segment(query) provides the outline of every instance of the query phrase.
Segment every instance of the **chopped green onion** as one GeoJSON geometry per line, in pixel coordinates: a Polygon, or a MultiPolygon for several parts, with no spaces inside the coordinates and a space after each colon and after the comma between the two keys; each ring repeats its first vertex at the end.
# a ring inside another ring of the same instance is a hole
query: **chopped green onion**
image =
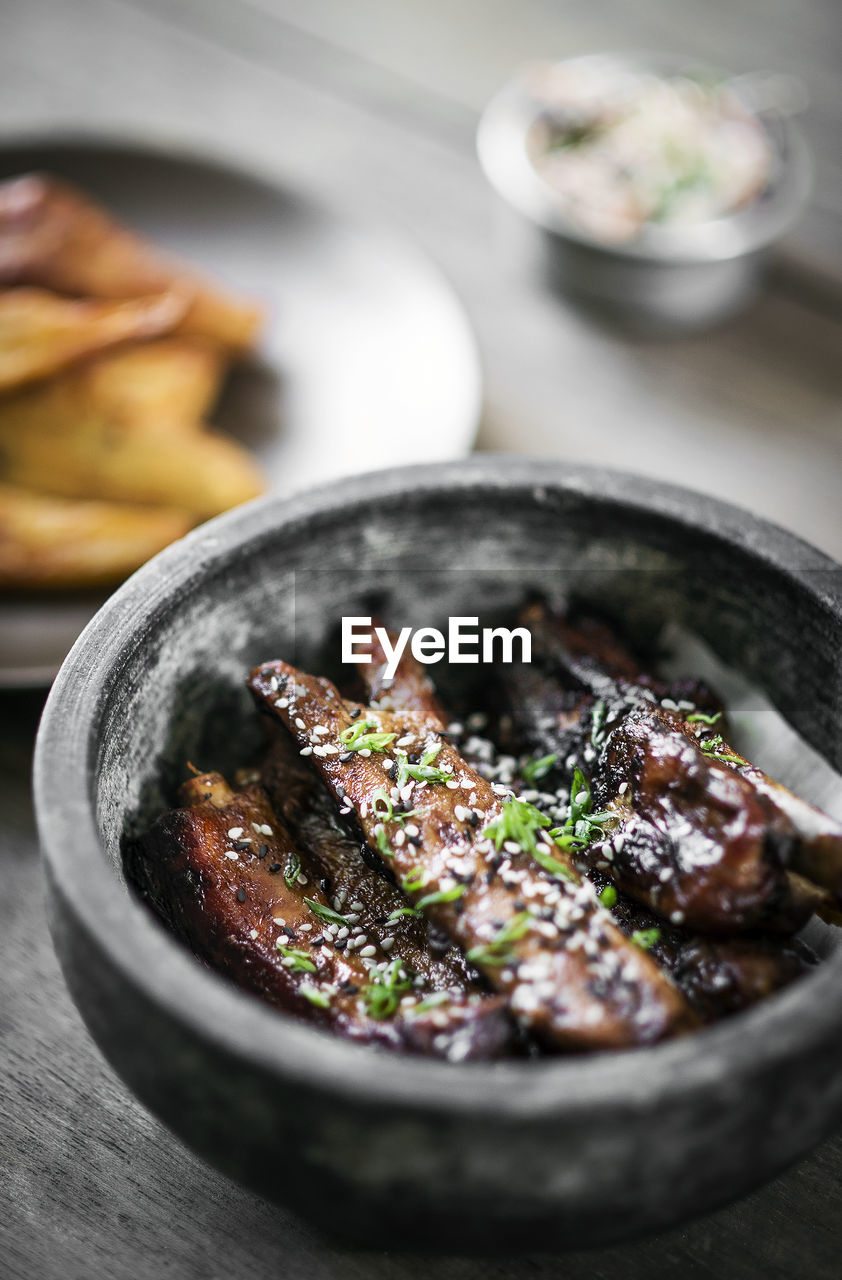
{"type": "Polygon", "coordinates": [[[642,949],[647,950],[654,946],[660,938],[660,929],[656,927],[635,931],[630,936],[630,941],[642,949]]]}
{"type": "Polygon", "coordinates": [[[378,1021],[395,1014],[401,999],[411,988],[411,978],[403,967],[403,962],[397,958],[383,971],[372,970],[372,982],[363,988],[361,995],[370,1015],[378,1021]]]}
{"type": "Polygon", "coordinates": [[[703,753],[710,758],[721,762],[741,765],[745,763],[742,758],[730,751],[722,736],[717,734],[701,742],[699,747],[703,753]]]}
{"type": "Polygon", "coordinates": [[[531,928],[533,917],[529,911],[522,911],[513,916],[499,931],[492,941],[473,948],[467,952],[468,962],[496,966],[507,965],[513,957],[512,945],[521,939],[531,928]]]}
{"type": "Polygon", "coordinates": [[[599,895],[599,900],[603,906],[609,910],[615,906],[617,901],[617,889],[612,885],[606,885],[599,895]]]}
{"type": "Polygon", "coordinates": [[[541,780],[548,774],[558,759],[558,753],[551,753],[544,756],[529,760],[522,764],[520,769],[521,775],[525,782],[532,785],[541,780]]]}
{"type": "Polygon", "coordinates": [[[364,719],[348,727],[339,734],[339,740],[348,751],[357,751],[368,750],[378,752],[385,752],[388,747],[397,736],[394,732],[390,733],[377,731],[377,721],[369,719],[364,719]]]}
{"type": "Polygon", "coordinates": [[[345,917],[332,909],[305,896],[304,901],[311,911],[316,916],[327,923],[336,924],[341,927],[347,925],[347,921],[345,917]]]}
{"type": "Polygon", "coordinates": [[[284,874],[284,880],[287,886],[291,887],[295,881],[301,870],[301,862],[297,853],[293,851],[289,856],[284,874]]]}
{"type": "Polygon", "coordinates": [[[719,711],[710,715],[700,712],[693,712],[685,717],[687,723],[702,723],[708,726],[714,726],[721,718],[723,712],[719,711]]]}
{"type": "Polygon", "coordinates": [[[310,958],[307,952],[290,947],[278,939],[276,942],[276,949],[283,955],[285,959],[291,959],[295,962],[289,967],[295,972],[316,972],[316,966],[310,958]]]}
{"type": "Polygon", "coordinates": [[[318,988],[306,983],[302,983],[300,987],[301,994],[312,1004],[317,1007],[325,1009],[330,1008],[330,1000],[328,995],[318,988]]]}
{"type": "Polygon", "coordinates": [[[429,894],[420,899],[416,904],[417,909],[421,911],[426,907],[439,903],[446,903],[458,900],[464,894],[466,886],[463,884],[456,884],[451,889],[437,891],[429,894]]]}

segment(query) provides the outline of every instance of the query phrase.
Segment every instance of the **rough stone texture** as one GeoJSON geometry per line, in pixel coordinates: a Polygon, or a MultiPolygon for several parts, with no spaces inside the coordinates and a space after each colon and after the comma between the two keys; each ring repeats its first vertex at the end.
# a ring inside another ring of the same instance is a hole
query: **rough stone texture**
{"type": "Polygon", "coordinates": [[[632,630],[669,617],[697,630],[721,656],[755,679],[814,746],[839,766],[842,699],[837,657],[842,629],[842,574],[822,554],[748,515],[683,491],[607,472],[487,457],[461,464],[367,477],[290,501],[267,499],[219,519],[166,552],[116,594],[80,640],[53,689],[42,727],[35,775],[39,825],[48,866],[54,935],[71,990],[104,1054],[150,1108],[205,1157],[260,1191],[356,1240],[428,1248],[554,1248],[609,1241],[701,1212],[744,1192],[809,1148],[842,1117],[841,1016],[836,998],[842,960],[836,953],[811,977],[748,1015],[678,1044],[587,1060],[466,1067],[388,1058],[289,1023],[200,968],[128,894],[119,874],[120,834],[158,806],[186,755],[205,768],[216,741],[232,761],[255,742],[252,718],[239,681],[253,662],[281,654],[305,665],[322,661],[331,625],[378,593],[409,623],[490,609],[533,586],[591,594],[623,611],[632,630]]]}

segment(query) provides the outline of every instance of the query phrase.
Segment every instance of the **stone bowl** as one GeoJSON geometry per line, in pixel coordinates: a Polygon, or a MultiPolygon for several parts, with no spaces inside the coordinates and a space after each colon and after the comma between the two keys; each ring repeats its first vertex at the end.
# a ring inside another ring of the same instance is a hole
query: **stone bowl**
{"type": "Polygon", "coordinates": [[[674,620],[700,636],[724,661],[761,686],[781,713],[835,767],[842,767],[842,570],[818,551],[744,512],[681,489],[623,474],[540,460],[485,456],[463,462],[371,474],[290,499],[269,497],[222,516],[160,554],[116,592],[79,638],[52,689],[39,733],[35,766],[37,817],[47,870],[51,929],[70,990],[104,1055],[144,1104],[195,1151],[232,1177],[341,1238],[370,1246],[449,1251],[550,1250],[602,1245],[710,1210],[756,1187],[806,1152],[842,1119],[842,959],[829,928],[818,929],[826,959],[813,973],[760,1006],[681,1041],[620,1053],[460,1066],[378,1052],[287,1019],[201,965],[152,916],[124,882],[120,843],[168,804],[188,759],[225,770],[257,748],[260,729],[242,680],[253,663],[280,655],[324,671],[327,640],[340,615],[368,613],[373,602],[413,626],[514,604],[533,588],[574,591],[619,611],[635,634],[674,620]]]}

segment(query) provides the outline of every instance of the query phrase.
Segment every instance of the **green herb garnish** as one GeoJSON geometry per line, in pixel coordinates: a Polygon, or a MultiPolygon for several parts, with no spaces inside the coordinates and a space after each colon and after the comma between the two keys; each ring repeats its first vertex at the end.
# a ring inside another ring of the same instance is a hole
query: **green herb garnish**
{"type": "Polygon", "coordinates": [[[591,713],[591,725],[590,740],[591,746],[595,749],[599,749],[604,739],[605,733],[605,724],[607,712],[607,705],[604,700],[598,699],[594,704],[591,713]]]}
{"type": "Polygon", "coordinates": [[[439,769],[432,764],[440,752],[442,745],[440,742],[431,745],[424,753],[418,763],[411,763],[405,752],[397,752],[396,756],[398,768],[396,784],[399,790],[410,780],[432,783],[439,783],[446,782],[452,775],[452,768],[439,769]]]}
{"type": "Polygon", "coordinates": [[[306,983],[302,983],[299,989],[302,995],[312,1004],[317,1007],[325,1009],[330,1008],[330,1000],[327,994],[318,988],[306,983]]]}
{"type": "Polygon", "coordinates": [[[603,833],[602,828],[613,816],[607,812],[593,813],[590,786],[581,769],[576,767],[572,784],[568,818],[562,826],[552,830],[550,834],[560,847],[568,851],[585,848],[603,833]]]}
{"type": "Polygon", "coordinates": [[[711,714],[707,714],[700,712],[694,712],[685,716],[686,723],[702,723],[708,726],[714,726],[721,718],[723,712],[719,711],[711,714]]]}
{"type": "Polygon", "coordinates": [[[612,885],[606,885],[598,896],[602,905],[609,910],[615,906],[617,901],[617,889],[612,885]]]}
{"type": "Polygon", "coordinates": [[[521,939],[529,930],[533,921],[532,913],[523,910],[514,916],[499,931],[495,938],[491,941],[473,948],[467,952],[468,962],[495,966],[502,966],[510,963],[513,957],[513,944],[521,939]]]}
{"type": "Polygon", "coordinates": [[[514,797],[510,797],[504,800],[500,815],[485,826],[481,834],[492,839],[498,852],[506,841],[515,841],[524,851],[533,852],[536,846],[538,832],[550,826],[550,820],[532,804],[514,797]]]}
{"type": "Polygon", "coordinates": [[[660,938],[660,929],[656,927],[635,931],[630,936],[630,941],[642,949],[647,950],[654,946],[660,938]]]}
{"type": "Polygon", "coordinates": [[[304,897],[304,902],[308,906],[312,913],[325,922],[342,926],[347,925],[347,919],[342,915],[330,908],[314,900],[304,897]]]}
{"type": "Polygon", "coordinates": [[[413,1016],[414,1016],[438,1007],[451,1001],[451,996],[446,992],[434,992],[407,1010],[413,1016]]]}
{"type": "Polygon", "coordinates": [[[543,779],[550,771],[558,759],[558,753],[551,753],[541,757],[532,759],[522,764],[520,771],[524,781],[531,785],[543,779]]]}
{"type": "Polygon", "coordinates": [[[463,884],[457,884],[449,889],[434,892],[427,895],[417,902],[416,906],[419,912],[426,907],[439,903],[445,903],[458,900],[464,894],[466,886],[463,884]]]}
{"type": "Polygon", "coordinates": [[[343,730],[339,735],[339,740],[347,751],[357,751],[368,750],[376,752],[384,752],[397,736],[395,732],[389,733],[377,731],[377,721],[369,719],[363,719],[343,730]]]}
{"type": "Polygon", "coordinates": [[[532,857],[549,873],[578,883],[578,878],[574,871],[547,852],[544,848],[537,845],[531,852],[532,857]]]}
{"type": "Polygon", "coordinates": [[[404,969],[401,959],[396,959],[383,971],[372,970],[372,982],[364,987],[361,994],[370,1015],[378,1021],[393,1015],[399,1006],[401,998],[411,989],[411,978],[404,969]]]}
{"type": "Polygon", "coordinates": [[[307,952],[293,948],[283,943],[279,938],[276,942],[276,949],[282,954],[285,959],[292,959],[294,963],[288,967],[295,972],[316,972],[316,966],[310,958],[307,952]]]}
{"type": "Polygon", "coordinates": [[[406,906],[395,910],[388,918],[386,922],[389,926],[402,917],[407,916],[419,918],[421,913],[413,907],[406,906]]]}
{"type": "Polygon", "coordinates": [[[288,888],[291,887],[295,881],[301,870],[301,862],[297,852],[292,852],[289,856],[284,874],[284,880],[288,888]]]}
{"type": "Polygon", "coordinates": [[[721,735],[715,734],[700,743],[700,749],[708,757],[722,762],[742,765],[745,761],[730,750],[721,735]]]}
{"type": "Polygon", "coordinates": [[[401,887],[404,892],[417,892],[425,887],[427,878],[427,870],[423,867],[414,867],[406,874],[401,881],[401,887]]]}

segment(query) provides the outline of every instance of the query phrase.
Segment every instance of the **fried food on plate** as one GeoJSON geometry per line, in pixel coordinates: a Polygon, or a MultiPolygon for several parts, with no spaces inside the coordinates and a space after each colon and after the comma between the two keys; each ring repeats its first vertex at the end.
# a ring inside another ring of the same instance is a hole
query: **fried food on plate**
{"type": "Polygon", "coordinates": [[[102,499],[117,502],[161,504],[188,512],[197,522],[254,497],[263,490],[260,476],[250,454],[236,442],[206,431],[199,426],[157,432],[153,441],[142,431],[128,430],[75,395],[74,387],[57,378],[13,397],[0,399],[0,481],[66,497],[102,499]]]}
{"type": "Polygon", "coordinates": [[[262,319],[261,307],[208,281],[120,223],[75,188],[44,175],[31,174],[0,184],[0,286],[36,284],[60,293],[108,299],[120,299],[173,290],[191,298],[180,331],[209,338],[238,351],[252,346],[262,319]]]}
{"type": "Polygon", "coordinates": [[[58,372],[79,360],[130,340],[153,338],[173,330],[185,314],[189,300],[172,291],[123,301],[106,301],[65,298],[39,288],[17,288],[0,293],[0,393],[58,372]]]}
{"type": "Polygon", "coordinates": [[[110,585],[129,575],[136,567],[188,531],[191,518],[177,510],[93,501],[68,500],[0,484],[0,589],[76,588],[110,585]]]}
{"type": "Polygon", "coordinates": [[[219,346],[199,339],[173,336],[123,348],[86,362],[57,379],[57,397],[67,399],[69,427],[81,411],[99,413],[122,427],[153,431],[194,426],[207,417],[217,399],[227,367],[227,358],[219,346]]]}

